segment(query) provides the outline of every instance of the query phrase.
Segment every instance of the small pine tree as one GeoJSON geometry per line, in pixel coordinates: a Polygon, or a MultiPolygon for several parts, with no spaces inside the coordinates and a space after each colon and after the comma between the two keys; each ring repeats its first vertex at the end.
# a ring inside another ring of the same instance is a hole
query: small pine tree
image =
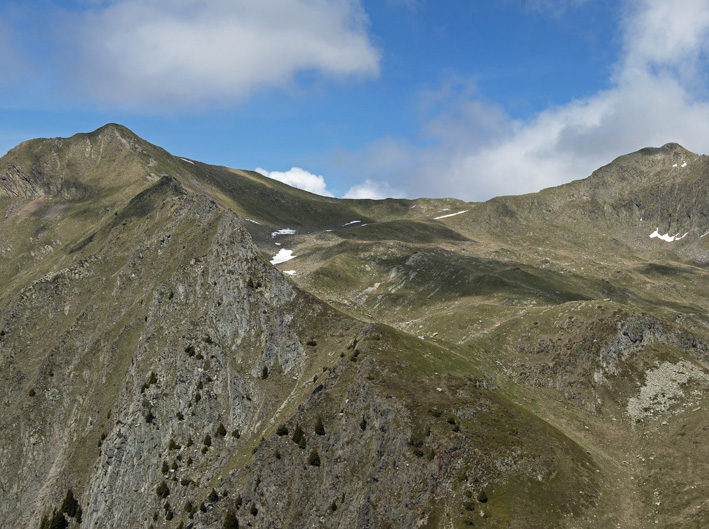
{"type": "Polygon", "coordinates": [[[486,503],[488,500],[488,498],[484,489],[483,490],[482,488],[477,497],[478,501],[482,503],[486,503]]]}
{"type": "Polygon", "coordinates": [[[315,466],[319,467],[321,465],[321,461],[318,453],[316,449],[313,449],[310,454],[308,461],[311,466],[315,466]]]}
{"type": "Polygon", "coordinates": [[[74,497],[71,487],[67,492],[65,497],[62,503],[61,511],[70,517],[75,518],[79,507],[78,501],[74,497]]]}
{"type": "Polygon", "coordinates": [[[306,447],[306,440],[304,436],[303,435],[300,439],[300,440],[298,443],[298,447],[301,449],[305,449],[306,447]]]}
{"type": "Polygon", "coordinates": [[[169,466],[167,462],[168,461],[163,461],[161,470],[164,475],[166,475],[169,471],[169,466]]]}
{"type": "Polygon", "coordinates": [[[365,417],[363,415],[362,420],[360,424],[360,427],[362,431],[366,430],[367,425],[367,421],[365,417]]]}
{"type": "Polygon", "coordinates": [[[296,428],[293,434],[292,439],[296,444],[300,444],[300,442],[303,438],[304,437],[303,432],[300,426],[296,424],[296,428]]]}
{"type": "Polygon", "coordinates": [[[267,366],[264,366],[262,371],[262,375],[261,378],[263,379],[267,379],[269,374],[269,371],[267,366]]]}
{"type": "Polygon", "coordinates": [[[207,500],[212,503],[214,503],[218,501],[219,499],[219,497],[215,489],[213,488],[209,495],[208,494],[207,500]]]}
{"type": "Polygon", "coordinates": [[[227,432],[223,424],[224,423],[220,423],[216,431],[216,436],[220,436],[223,437],[225,436],[227,432]]]}
{"type": "Polygon", "coordinates": [[[55,510],[49,525],[49,529],[68,529],[68,523],[63,513],[55,510]]]}
{"type": "Polygon", "coordinates": [[[315,427],[315,433],[318,435],[325,435],[325,431],[323,423],[321,417],[318,417],[315,427]]]}
{"type": "Polygon", "coordinates": [[[280,436],[288,435],[289,432],[287,427],[284,423],[277,428],[276,433],[279,437],[280,436]]]}
{"type": "Polygon", "coordinates": [[[229,510],[224,520],[223,529],[239,529],[239,524],[238,520],[235,515],[234,511],[229,510]]]}
{"type": "Polygon", "coordinates": [[[203,440],[203,445],[206,447],[210,447],[212,443],[212,439],[210,435],[208,433],[203,440]]]}
{"type": "Polygon", "coordinates": [[[165,481],[163,481],[157,486],[156,491],[157,495],[161,498],[163,499],[167,497],[170,493],[169,489],[165,481]]]}

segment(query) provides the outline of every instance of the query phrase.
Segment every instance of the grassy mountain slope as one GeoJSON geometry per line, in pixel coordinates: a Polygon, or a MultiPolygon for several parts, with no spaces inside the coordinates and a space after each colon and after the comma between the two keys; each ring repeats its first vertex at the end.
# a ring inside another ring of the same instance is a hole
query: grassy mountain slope
{"type": "Polygon", "coordinates": [[[316,196],[250,172],[212,166],[173,156],[115,124],[86,135],[25,142],[0,160],[0,395],[6,411],[0,414],[0,515],[14,527],[39,528],[72,488],[83,510],[82,527],[220,527],[231,511],[243,527],[647,527],[702,527],[709,517],[704,476],[709,468],[704,397],[709,388],[707,230],[707,161],[673,144],[621,157],[589,178],[532,195],[498,198],[480,205],[449,199],[346,201],[316,196]],[[267,262],[281,248],[292,249],[296,258],[275,268],[267,262]],[[674,243],[648,237],[655,230],[689,235],[674,243]],[[297,272],[288,279],[277,268],[297,272]]]}

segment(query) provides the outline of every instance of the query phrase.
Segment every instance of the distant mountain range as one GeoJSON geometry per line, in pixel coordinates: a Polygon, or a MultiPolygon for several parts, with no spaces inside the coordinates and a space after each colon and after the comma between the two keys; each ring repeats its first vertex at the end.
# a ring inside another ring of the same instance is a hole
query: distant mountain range
{"type": "Polygon", "coordinates": [[[672,143],[622,156],[585,179],[530,195],[499,197],[479,204],[450,199],[342,200],[310,194],[260,175],[174,156],[111,123],[87,135],[25,141],[0,158],[0,520],[12,528],[334,528],[585,528],[706,527],[709,522],[709,231],[709,160],[672,143]]]}

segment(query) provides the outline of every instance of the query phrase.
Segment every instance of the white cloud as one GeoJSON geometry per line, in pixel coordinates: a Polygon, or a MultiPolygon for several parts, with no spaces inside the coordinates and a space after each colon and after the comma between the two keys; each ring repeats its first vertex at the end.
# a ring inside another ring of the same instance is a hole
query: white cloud
{"type": "Polygon", "coordinates": [[[389,183],[383,181],[368,179],[362,183],[351,187],[342,198],[349,199],[381,199],[395,197],[402,197],[406,196],[402,192],[391,187],[389,183]]]}
{"type": "Polygon", "coordinates": [[[257,168],[256,172],[268,177],[284,183],[291,186],[320,195],[330,197],[334,195],[326,189],[326,183],[323,176],[313,174],[301,168],[293,167],[288,171],[284,172],[272,171],[267,171],[261,168],[257,168]]]}
{"type": "Polygon", "coordinates": [[[379,54],[370,41],[367,32],[368,19],[358,0],[117,0],[103,3],[87,14],[66,14],[66,23],[71,25],[70,48],[64,60],[73,66],[75,77],[74,87],[99,100],[131,106],[155,105],[161,108],[241,100],[263,87],[292,85],[298,72],[311,71],[337,78],[353,76],[377,77],[379,69],[379,54]]]}
{"type": "MultiPolygon", "coordinates": [[[[374,142],[360,154],[361,164],[355,167],[357,173],[372,178],[382,169],[381,160],[393,161],[381,175],[392,184],[405,190],[409,196],[456,196],[470,200],[483,200],[497,195],[526,193],[588,176],[591,172],[620,155],[648,146],[658,146],[675,141],[696,152],[706,152],[709,141],[709,101],[704,74],[709,46],[709,3],[703,0],[688,0],[681,5],[661,0],[639,0],[632,2],[623,22],[624,44],[608,88],[589,97],[546,109],[528,120],[513,120],[500,106],[480,98],[473,84],[457,81],[445,83],[438,92],[425,94],[424,101],[435,111],[418,132],[428,143],[422,147],[407,139],[389,138],[374,142]]],[[[348,158],[339,152],[334,162],[348,158]]],[[[350,154],[348,162],[359,157],[350,154]]]]}

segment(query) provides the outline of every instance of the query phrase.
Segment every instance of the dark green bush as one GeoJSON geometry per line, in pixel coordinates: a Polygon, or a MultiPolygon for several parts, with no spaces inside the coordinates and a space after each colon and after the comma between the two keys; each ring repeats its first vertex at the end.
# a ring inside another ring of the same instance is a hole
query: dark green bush
{"type": "Polygon", "coordinates": [[[276,431],[276,434],[280,436],[288,435],[289,432],[287,426],[284,424],[283,424],[279,426],[276,431]]]}

